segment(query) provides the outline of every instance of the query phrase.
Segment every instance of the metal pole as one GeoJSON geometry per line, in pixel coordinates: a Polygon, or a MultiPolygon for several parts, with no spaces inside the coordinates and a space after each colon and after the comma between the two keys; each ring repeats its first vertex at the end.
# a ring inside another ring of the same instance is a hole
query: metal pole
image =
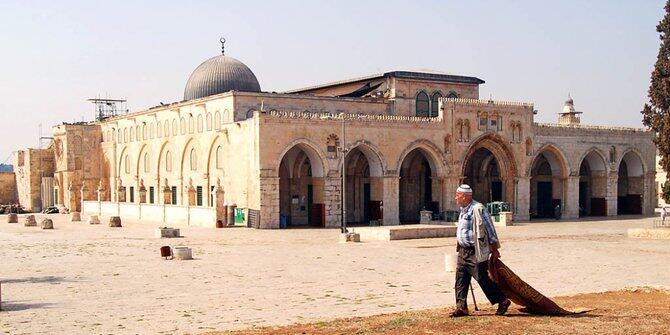
{"type": "Polygon", "coordinates": [[[343,153],[342,161],[341,184],[342,182],[341,189],[342,214],[341,229],[342,234],[347,232],[346,225],[346,196],[346,158],[347,154],[346,145],[346,134],[345,117],[344,113],[341,114],[342,120],[342,155],[343,153]]]}

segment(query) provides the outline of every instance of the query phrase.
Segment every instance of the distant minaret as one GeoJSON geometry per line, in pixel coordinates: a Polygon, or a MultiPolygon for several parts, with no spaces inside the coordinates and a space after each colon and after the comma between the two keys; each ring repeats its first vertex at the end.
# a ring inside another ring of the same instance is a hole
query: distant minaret
{"type": "Polygon", "coordinates": [[[569,94],[567,99],[564,104],[563,111],[559,113],[559,117],[558,124],[580,124],[580,116],[581,112],[576,111],[574,107],[574,101],[569,94]]]}

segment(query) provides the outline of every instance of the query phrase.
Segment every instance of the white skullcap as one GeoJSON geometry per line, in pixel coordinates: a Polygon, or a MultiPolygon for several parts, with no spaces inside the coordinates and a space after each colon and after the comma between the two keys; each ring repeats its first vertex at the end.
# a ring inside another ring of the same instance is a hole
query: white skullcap
{"type": "Polygon", "coordinates": [[[468,194],[472,194],[472,190],[470,186],[466,184],[462,184],[457,188],[457,192],[460,193],[468,194]]]}

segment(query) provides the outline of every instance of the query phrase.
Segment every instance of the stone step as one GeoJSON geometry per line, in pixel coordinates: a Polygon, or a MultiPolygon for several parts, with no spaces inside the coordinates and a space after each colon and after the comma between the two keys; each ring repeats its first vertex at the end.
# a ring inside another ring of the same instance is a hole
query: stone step
{"type": "Polygon", "coordinates": [[[456,226],[417,224],[419,225],[395,226],[363,227],[357,227],[350,230],[360,234],[361,241],[385,241],[411,239],[435,238],[446,237],[456,237],[456,226]]]}

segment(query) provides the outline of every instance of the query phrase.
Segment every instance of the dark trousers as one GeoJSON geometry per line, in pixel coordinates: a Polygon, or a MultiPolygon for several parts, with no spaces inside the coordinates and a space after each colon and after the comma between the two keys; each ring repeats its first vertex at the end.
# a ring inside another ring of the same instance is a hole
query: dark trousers
{"type": "Polygon", "coordinates": [[[491,304],[496,304],[505,300],[505,296],[498,286],[489,277],[487,272],[488,268],[488,262],[476,263],[475,248],[465,248],[458,246],[458,255],[456,275],[455,288],[456,304],[458,309],[467,309],[467,300],[468,292],[471,282],[472,276],[477,281],[491,304]]]}

